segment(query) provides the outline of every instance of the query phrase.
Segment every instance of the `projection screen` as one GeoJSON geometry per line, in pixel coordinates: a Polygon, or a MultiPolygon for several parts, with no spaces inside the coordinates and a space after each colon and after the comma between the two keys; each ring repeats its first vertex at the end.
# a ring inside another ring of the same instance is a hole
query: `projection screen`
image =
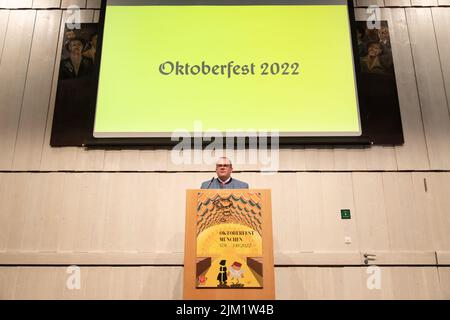
{"type": "Polygon", "coordinates": [[[243,132],[250,130],[279,131],[283,137],[361,136],[361,130],[350,24],[347,1],[338,0],[274,1],[143,1],[109,0],[106,6],[94,132],[95,138],[127,138],[170,137],[172,132],[183,130],[191,132],[200,127],[202,131],[243,132]]]}

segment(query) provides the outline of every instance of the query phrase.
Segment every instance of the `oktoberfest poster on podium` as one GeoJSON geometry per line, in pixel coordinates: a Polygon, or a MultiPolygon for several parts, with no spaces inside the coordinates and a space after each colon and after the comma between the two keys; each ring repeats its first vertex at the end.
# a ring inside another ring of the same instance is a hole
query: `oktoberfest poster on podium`
{"type": "Polygon", "coordinates": [[[210,190],[205,190],[198,193],[196,213],[196,289],[208,288],[229,289],[263,288],[263,243],[262,239],[263,227],[263,222],[260,192],[241,192],[237,190],[224,191],[210,190]]]}
{"type": "Polygon", "coordinates": [[[218,300],[274,300],[275,294],[271,191],[267,189],[217,189],[213,190],[197,189],[186,190],[186,201],[183,292],[183,298],[187,300],[218,300]]]}

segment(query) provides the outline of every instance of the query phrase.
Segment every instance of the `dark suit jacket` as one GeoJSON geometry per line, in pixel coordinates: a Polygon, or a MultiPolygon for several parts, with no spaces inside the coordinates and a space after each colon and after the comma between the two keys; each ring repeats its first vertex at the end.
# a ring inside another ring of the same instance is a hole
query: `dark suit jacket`
{"type": "Polygon", "coordinates": [[[88,76],[93,73],[94,66],[92,60],[88,58],[84,57],[82,57],[82,58],[79,69],[78,74],[76,74],[70,58],[65,59],[61,61],[59,78],[63,80],[68,79],[72,79],[84,77],[88,76]]]}

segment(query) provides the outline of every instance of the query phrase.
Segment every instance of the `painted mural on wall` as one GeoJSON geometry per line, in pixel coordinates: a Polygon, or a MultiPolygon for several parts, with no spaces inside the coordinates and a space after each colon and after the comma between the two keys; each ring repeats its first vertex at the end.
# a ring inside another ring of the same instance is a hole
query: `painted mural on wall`
{"type": "Polygon", "coordinates": [[[79,28],[71,28],[72,24],[66,24],[64,32],[59,68],[58,85],[54,115],[51,142],[51,146],[56,146],[81,145],[84,138],[89,138],[93,120],[93,114],[92,110],[95,110],[95,101],[97,85],[97,78],[96,74],[98,66],[97,49],[98,31],[99,23],[84,23],[79,25],[79,28]]]}
{"type": "Polygon", "coordinates": [[[376,28],[369,27],[366,21],[356,21],[357,43],[357,54],[359,58],[360,85],[358,89],[360,93],[360,106],[362,119],[365,135],[370,136],[377,137],[376,142],[382,144],[394,141],[403,142],[403,137],[402,128],[394,66],[393,51],[391,44],[391,33],[387,21],[379,21],[376,28]]]}

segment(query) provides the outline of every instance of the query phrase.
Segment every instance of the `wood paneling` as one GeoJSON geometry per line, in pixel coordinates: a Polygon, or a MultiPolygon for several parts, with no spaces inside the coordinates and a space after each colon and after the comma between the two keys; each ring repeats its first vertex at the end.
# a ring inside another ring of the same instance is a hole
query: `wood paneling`
{"type": "Polygon", "coordinates": [[[426,220],[432,230],[431,237],[428,241],[432,241],[434,249],[438,251],[450,251],[450,199],[448,196],[448,192],[450,189],[450,173],[413,173],[414,195],[417,209],[426,220]],[[427,189],[425,192],[425,184],[427,189]]]}
{"type": "Polygon", "coordinates": [[[414,6],[437,6],[438,4],[437,0],[411,0],[411,5],[414,6]]]}
{"type": "Polygon", "coordinates": [[[441,67],[430,8],[406,8],[407,21],[410,37],[420,100],[430,163],[432,169],[450,169],[450,119],[441,67]]]}
{"type": "Polygon", "coordinates": [[[34,0],[4,0],[3,6],[5,7],[3,8],[10,8],[14,9],[19,8],[31,8],[32,6],[32,1],[34,0]]]}
{"type": "Polygon", "coordinates": [[[66,272],[67,267],[44,267],[40,268],[26,267],[18,267],[8,268],[0,267],[0,299],[181,299],[182,267],[130,267],[122,268],[100,267],[82,267],[80,271],[80,289],[71,290],[67,288],[66,282],[69,276],[66,272]]]}
{"type": "Polygon", "coordinates": [[[360,6],[364,7],[374,5],[378,5],[376,6],[383,7],[384,5],[384,0],[357,0],[357,5],[360,6]]]}
{"type": "Polygon", "coordinates": [[[7,29],[10,11],[11,10],[0,10],[0,62],[1,64],[3,50],[4,48],[4,42],[7,29]]]}
{"type": "Polygon", "coordinates": [[[438,268],[438,272],[441,288],[442,294],[442,298],[446,300],[450,300],[450,267],[440,267],[438,268]]]}
{"type": "Polygon", "coordinates": [[[384,198],[386,209],[387,224],[390,243],[390,250],[395,251],[433,251],[432,230],[428,217],[424,215],[421,209],[421,204],[415,193],[412,177],[411,173],[383,173],[382,177],[384,189],[384,198]]]}
{"type": "MultiPolygon", "coordinates": [[[[433,8],[432,13],[438,48],[445,88],[447,101],[447,105],[450,113],[450,32],[449,34],[450,26],[450,8],[433,8]]],[[[450,1],[448,4],[450,5],[450,1]]]]}
{"type": "Polygon", "coordinates": [[[99,9],[101,6],[101,0],[87,0],[86,7],[86,8],[99,9]]]}
{"type": "Polygon", "coordinates": [[[409,0],[384,0],[385,6],[388,7],[392,6],[397,7],[406,7],[411,6],[411,1],[409,0]]]}
{"type": "Polygon", "coordinates": [[[55,58],[60,23],[61,21],[61,11],[57,10],[40,10],[37,13],[35,26],[27,75],[17,136],[15,144],[13,163],[13,170],[40,170],[42,149],[44,143],[45,131],[52,80],[54,72],[55,58]]]}
{"type": "MultiPolygon", "coordinates": [[[[300,219],[300,239],[301,251],[356,251],[358,247],[358,238],[355,225],[356,214],[354,208],[351,174],[328,174],[300,173],[297,175],[298,187],[298,193],[296,199],[298,203],[300,219]],[[354,217],[350,220],[341,220],[340,209],[350,209],[354,217]],[[351,237],[351,243],[345,244],[345,237],[351,237]]],[[[286,208],[280,212],[286,213],[286,208]]]]}
{"type": "MultiPolygon", "coordinates": [[[[198,187],[200,182],[208,179],[208,174],[197,173],[4,173],[0,175],[0,235],[0,250],[11,253],[30,252],[93,253],[104,252],[177,254],[183,252],[185,190],[198,187]]],[[[428,191],[424,190],[423,173],[287,173],[263,176],[257,173],[247,173],[235,176],[246,181],[254,188],[271,188],[273,195],[274,248],[282,264],[297,264],[306,259],[306,253],[334,253],[358,257],[360,253],[394,252],[393,256],[385,256],[379,260],[385,264],[395,260],[412,262],[415,256],[408,253],[426,254],[437,250],[450,251],[450,239],[447,231],[450,227],[449,213],[450,205],[446,192],[450,186],[450,175],[438,173],[426,174],[428,191]],[[352,219],[341,220],[340,209],[351,209],[352,219]],[[403,258],[396,258],[395,254],[401,254],[403,258]],[[346,244],[347,236],[351,241],[346,244]]],[[[333,261],[330,256],[326,261],[333,261]]]]}
{"type": "Polygon", "coordinates": [[[86,0],[62,0],[61,4],[61,8],[67,8],[71,6],[77,6],[80,8],[85,8],[86,6],[86,0]]]}
{"type": "Polygon", "coordinates": [[[422,117],[417,89],[416,79],[414,71],[414,63],[412,58],[410,42],[405,13],[403,9],[396,9],[386,10],[381,10],[382,18],[387,20],[389,25],[392,45],[392,50],[395,66],[396,77],[405,142],[404,146],[398,146],[395,148],[398,170],[428,170],[430,167],[428,157],[428,153],[422,121],[422,117]]]}
{"type": "MultiPolygon", "coordinates": [[[[66,285],[67,278],[66,267],[43,267],[39,268],[25,267],[0,267],[0,299],[169,299],[182,299],[182,267],[82,267],[80,271],[81,281],[81,286],[79,290],[69,290],[66,285]]],[[[438,268],[420,267],[380,267],[381,285],[380,289],[368,290],[367,281],[369,275],[365,267],[290,267],[286,268],[276,268],[276,299],[427,299],[449,299],[449,267],[438,268]]]]}
{"type": "Polygon", "coordinates": [[[8,24],[0,68],[0,137],[0,151],[2,155],[0,159],[0,170],[11,170],[21,110],[27,72],[36,13],[35,11],[29,10],[12,10],[9,15],[8,24]]]}
{"type": "Polygon", "coordinates": [[[33,4],[32,7],[35,8],[39,9],[39,8],[43,9],[44,8],[60,8],[61,2],[61,0],[33,0],[33,4]]]}
{"type": "Polygon", "coordinates": [[[361,267],[331,268],[322,267],[314,268],[305,268],[293,267],[291,268],[278,268],[276,273],[277,291],[277,299],[394,299],[442,299],[444,290],[442,290],[437,272],[437,268],[411,268],[405,267],[401,268],[389,267],[381,267],[381,285],[380,289],[369,290],[367,286],[367,280],[369,276],[366,272],[367,268],[361,267]]]}
{"type": "Polygon", "coordinates": [[[386,213],[386,205],[384,199],[382,174],[378,173],[352,173],[353,185],[353,192],[355,204],[355,210],[358,214],[356,222],[359,240],[359,247],[362,252],[369,252],[379,250],[388,250],[390,245],[386,213]]]}

